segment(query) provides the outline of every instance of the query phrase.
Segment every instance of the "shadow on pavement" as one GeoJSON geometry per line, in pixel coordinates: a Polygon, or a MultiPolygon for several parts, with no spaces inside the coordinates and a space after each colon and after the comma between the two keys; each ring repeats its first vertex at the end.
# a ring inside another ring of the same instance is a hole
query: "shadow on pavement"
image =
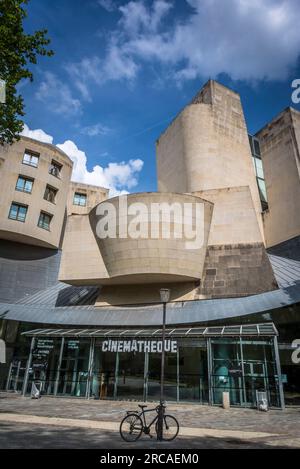
{"type": "Polygon", "coordinates": [[[108,432],[91,430],[79,428],[71,428],[63,427],[57,428],[45,425],[41,426],[29,424],[6,423],[2,422],[0,429],[0,448],[5,449],[20,449],[24,448],[29,449],[121,449],[200,449],[254,449],[291,448],[288,446],[278,444],[274,446],[267,441],[251,441],[234,438],[194,437],[180,437],[172,442],[158,442],[153,438],[152,440],[147,437],[143,437],[138,442],[130,444],[123,441],[117,432],[108,432]]]}

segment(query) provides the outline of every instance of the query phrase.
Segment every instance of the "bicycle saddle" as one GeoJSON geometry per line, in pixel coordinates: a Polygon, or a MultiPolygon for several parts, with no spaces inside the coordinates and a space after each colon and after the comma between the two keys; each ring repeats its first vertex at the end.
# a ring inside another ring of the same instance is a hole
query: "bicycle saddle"
{"type": "Polygon", "coordinates": [[[139,406],[142,410],[148,406],[146,405],[140,405],[139,403],[138,408],[139,406]]]}

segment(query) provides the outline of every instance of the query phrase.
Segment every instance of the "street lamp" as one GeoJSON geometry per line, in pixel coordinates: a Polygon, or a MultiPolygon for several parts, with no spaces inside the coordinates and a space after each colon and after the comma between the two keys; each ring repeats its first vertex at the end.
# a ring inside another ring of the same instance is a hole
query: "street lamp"
{"type": "Polygon", "coordinates": [[[161,381],[160,398],[160,402],[158,420],[158,426],[157,439],[161,441],[163,437],[163,418],[164,410],[163,406],[164,398],[164,376],[165,354],[165,337],[166,315],[166,305],[169,301],[170,297],[170,289],[162,288],[160,291],[160,298],[163,305],[163,317],[162,340],[162,344],[161,367],[161,381]]]}

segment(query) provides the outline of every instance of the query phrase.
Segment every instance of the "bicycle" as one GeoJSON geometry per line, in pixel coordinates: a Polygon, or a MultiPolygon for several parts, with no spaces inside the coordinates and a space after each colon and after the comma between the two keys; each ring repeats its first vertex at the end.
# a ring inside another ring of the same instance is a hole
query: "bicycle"
{"type": "MultiPolygon", "coordinates": [[[[137,411],[128,411],[127,414],[120,423],[120,434],[123,440],[127,442],[134,442],[138,440],[143,433],[153,439],[153,436],[150,432],[152,426],[155,424],[156,435],[158,432],[158,421],[160,409],[160,405],[151,409],[143,410],[149,406],[145,405],[137,405],[141,408],[141,412],[137,411]],[[147,424],[145,413],[152,412],[155,411],[158,413],[148,426],[147,424]]],[[[162,441],[172,441],[177,437],[179,430],[179,424],[175,417],[165,414],[165,410],[166,406],[163,405],[163,434],[162,441]]]]}

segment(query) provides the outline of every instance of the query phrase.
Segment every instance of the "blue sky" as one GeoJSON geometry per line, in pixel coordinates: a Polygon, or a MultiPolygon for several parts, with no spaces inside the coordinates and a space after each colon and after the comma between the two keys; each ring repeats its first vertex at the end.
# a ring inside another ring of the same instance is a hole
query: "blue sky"
{"type": "Polygon", "coordinates": [[[26,134],[60,145],[75,161],[74,179],[110,187],[112,193],[125,192],[156,191],[155,141],[171,119],[182,109],[209,78],[214,78],[238,91],[241,95],[249,131],[253,133],[284,108],[292,105],[300,110],[300,106],[291,102],[291,81],[300,77],[299,0],[167,0],[142,1],[102,0],[31,0],[27,6],[28,16],[25,26],[28,32],[47,27],[55,55],[51,58],[41,58],[34,68],[34,83],[21,83],[20,90],[26,100],[26,134]]]}

